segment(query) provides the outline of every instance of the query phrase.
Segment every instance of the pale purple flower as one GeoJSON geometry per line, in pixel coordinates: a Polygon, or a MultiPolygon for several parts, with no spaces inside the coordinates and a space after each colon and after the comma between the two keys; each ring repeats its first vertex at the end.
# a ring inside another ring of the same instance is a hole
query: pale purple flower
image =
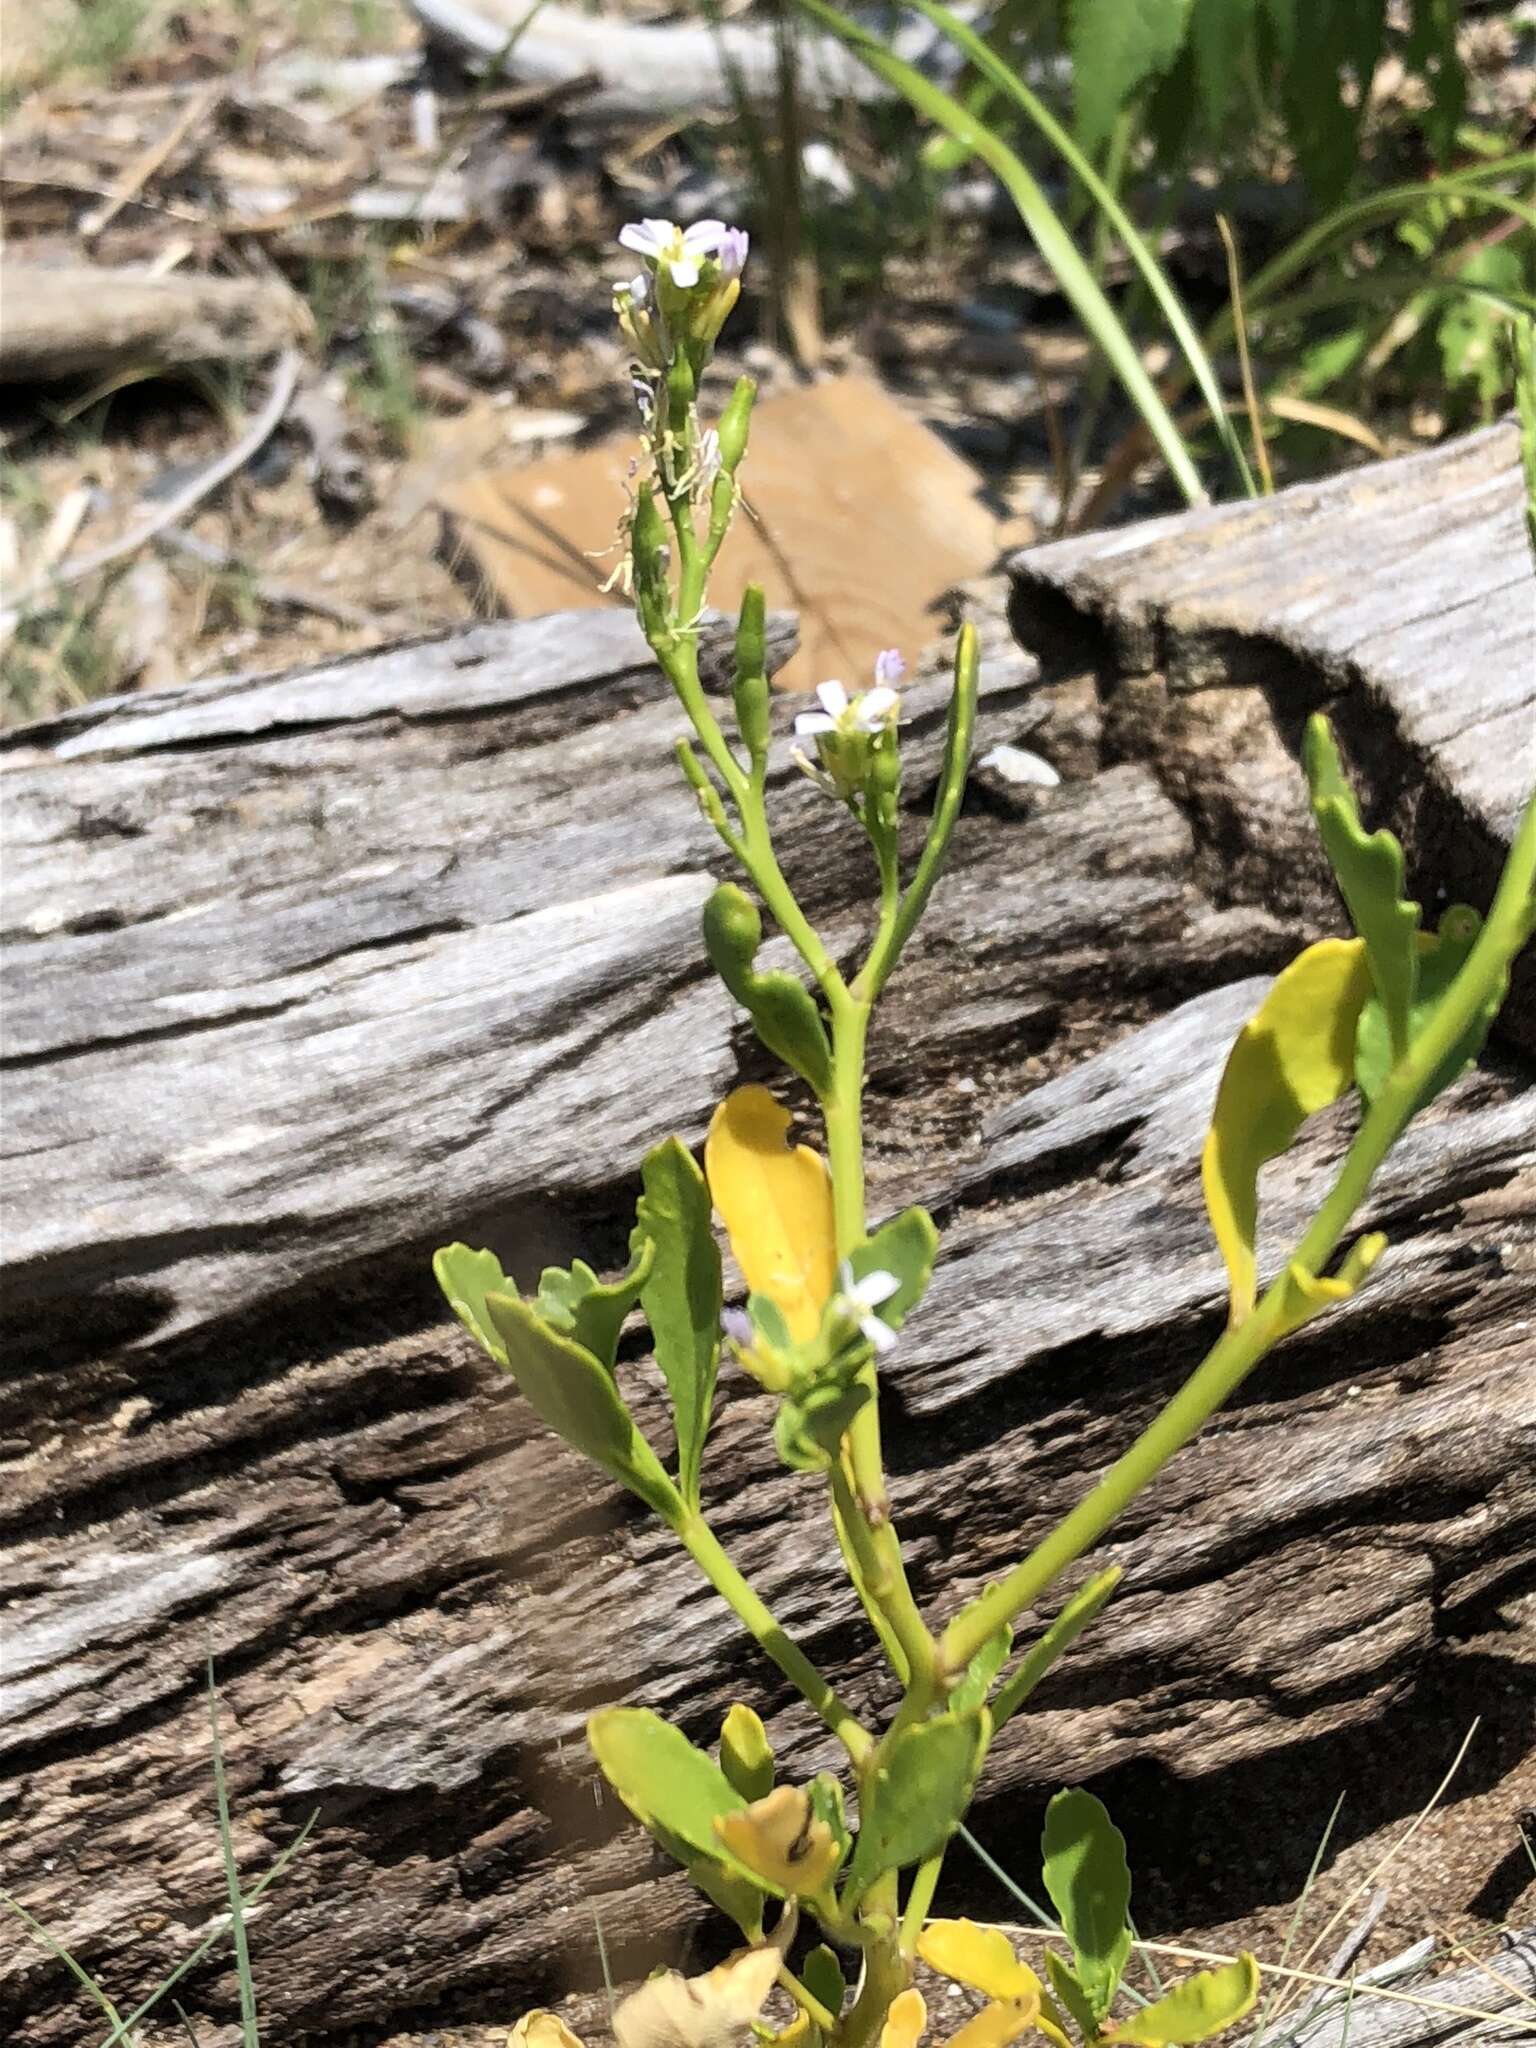
{"type": "Polygon", "coordinates": [[[900,1283],[896,1276],[885,1270],[874,1270],[856,1281],[849,1263],[845,1261],[840,1268],[840,1306],[879,1354],[887,1353],[897,1342],[896,1332],[874,1312],[898,1290],[900,1283]]]}
{"type": "Polygon", "coordinates": [[[742,1309],[728,1306],[721,1309],[720,1323],[722,1335],[743,1350],[750,1349],[754,1342],[755,1333],[749,1315],[742,1309]]]}
{"type": "Polygon", "coordinates": [[[851,735],[856,734],[877,735],[893,725],[899,712],[900,698],[895,690],[883,684],[850,700],[844,685],[835,679],[819,685],[816,692],[821,709],[800,714],[795,719],[795,732],[802,736],[829,734],[851,735]]]}
{"type": "Polygon", "coordinates": [[[738,279],[743,272],[749,251],[749,237],[746,230],[727,227],[716,252],[722,275],[725,279],[738,279]]]}
{"type": "Polygon", "coordinates": [[[667,220],[647,219],[622,227],[618,238],[621,246],[652,260],[658,268],[665,266],[675,287],[690,291],[699,281],[702,263],[717,252],[736,233],[719,220],[700,221],[683,230],[667,220]]]}
{"type": "Polygon", "coordinates": [[[889,648],[880,652],[874,663],[874,674],[877,685],[892,686],[899,682],[906,673],[906,663],[899,649],[889,648]]]}

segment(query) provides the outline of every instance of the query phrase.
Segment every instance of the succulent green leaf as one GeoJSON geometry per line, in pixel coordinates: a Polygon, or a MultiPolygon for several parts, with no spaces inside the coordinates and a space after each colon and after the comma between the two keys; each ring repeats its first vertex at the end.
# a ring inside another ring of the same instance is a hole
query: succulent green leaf
{"type": "Polygon", "coordinates": [[[888,1221],[851,1253],[848,1262],[856,1281],[879,1269],[891,1273],[898,1282],[897,1290],[877,1309],[881,1321],[898,1331],[926,1292],[938,1250],[938,1233],[927,1211],[914,1206],[888,1221]]]}
{"type": "Polygon", "coordinates": [[[1352,790],[1345,778],[1328,719],[1317,713],[1308,722],[1304,745],[1304,763],[1316,823],[1355,929],[1365,944],[1374,989],[1381,1004],[1394,1059],[1406,1049],[1418,975],[1419,905],[1403,898],[1404,861],[1401,845],[1389,831],[1365,833],[1352,790]]]}
{"type": "Polygon", "coordinates": [[[648,1153],[642,1165],[643,1191],[637,1205],[632,1249],[647,1239],[655,1251],[639,1295],[652,1332],[656,1361],[671,1395],[677,1438],[679,1478],[684,1500],[696,1506],[703,1449],[710,1422],[720,1349],[721,1261],[711,1224],[711,1202],[703,1174],[682,1141],[672,1137],[648,1153]]]}
{"type": "Polygon", "coordinates": [[[1128,1920],[1131,1885],[1124,1840],[1099,1799],[1076,1787],[1057,1794],[1048,1806],[1042,1842],[1044,1881],[1074,1955],[1075,1973],[1098,2021],[1108,2013],[1130,1950],[1131,1936],[1128,1920]]]}
{"type": "Polygon", "coordinates": [[[713,1825],[716,1819],[744,1812],[749,1804],[714,1761],[673,1726],[649,1710],[613,1706],[594,1713],[586,1724],[589,1746],[609,1783],[634,1816],[675,1856],[681,1850],[763,1890],[773,1890],[724,1850],[713,1825]]]}
{"type": "Polygon", "coordinates": [[[735,884],[717,886],[703,912],[704,939],[711,963],[733,997],[748,1012],[763,1044],[824,1096],[831,1085],[832,1066],[831,1049],[815,1000],[795,976],[781,969],[760,973],[752,965],[762,940],[761,918],[750,898],[735,884]]]}
{"type": "MultiPolygon", "coordinates": [[[[1409,1043],[1423,1030],[1475,945],[1483,920],[1471,906],[1453,905],[1444,913],[1436,936],[1420,935],[1417,986],[1410,1013],[1409,1043]]],[[[1384,1007],[1377,996],[1370,998],[1362,1011],[1356,1041],[1356,1080],[1367,1102],[1374,1100],[1395,1064],[1384,1007]]],[[[1487,1004],[1423,1092],[1415,1108],[1422,1108],[1477,1059],[1502,1001],[1505,985],[1502,980],[1490,993],[1487,1004]]]]}
{"type": "MultiPolygon", "coordinates": [[[[762,1942],[765,1904],[769,1895],[759,1884],[718,1862],[683,1855],[676,1858],[684,1865],[691,1882],[723,1913],[737,1925],[749,1943],[762,1942]]],[[[675,1853],[663,1840],[662,1846],[675,1853]]]]}
{"type": "Polygon", "coordinates": [[[458,1241],[435,1252],[433,1262],[434,1275],[451,1308],[485,1351],[503,1369],[509,1362],[506,1348],[486,1309],[487,1294],[513,1292],[496,1256],[488,1250],[476,1250],[458,1241]]]}
{"type": "Polygon", "coordinates": [[[1098,2018],[1085,1990],[1075,1973],[1063,1958],[1053,1951],[1046,1950],[1045,1960],[1052,1991],[1058,2003],[1074,2021],[1087,2040],[1094,2040],[1098,2031],[1098,2018]]]}
{"type": "Polygon", "coordinates": [[[948,1713],[909,1727],[894,1736],[865,1786],[848,1887],[850,1898],[859,1896],[882,1873],[920,1863],[944,1844],[964,1814],[985,1752],[992,1724],[984,1707],[960,1715],[948,1713]]]}
{"type": "Polygon", "coordinates": [[[820,1945],[808,1954],[800,1969],[801,1979],[805,1987],[818,2002],[834,2015],[840,2014],[846,1989],[840,1961],[834,1951],[826,1945],[820,1945]]]}
{"type": "Polygon", "coordinates": [[[760,1717],[748,1706],[735,1702],[723,1719],[719,1749],[721,1769],[728,1780],[748,1803],[764,1798],[772,1790],[774,1782],[774,1755],[760,1717]]]}
{"type": "Polygon", "coordinates": [[[585,1262],[574,1259],[569,1270],[551,1266],[543,1270],[533,1308],[549,1327],[585,1348],[611,1373],[623,1321],[640,1297],[653,1261],[652,1246],[643,1241],[633,1245],[630,1269],[617,1280],[605,1284],[585,1262]]]}
{"type": "Polygon", "coordinates": [[[1245,1953],[1229,1964],[1194,1974],[1158,2001],[1142,2009],[1107,2034],[1106,2039],[1115,2043],[1134,2044],[1134,2048],[1177,2048],[1207,2040],[1244,2017],[1257,2001],[1260,1975],[1254,1956],[1245,1953]]]}
{"type": "Polygon", "coordinates": [[[1012,1625],[1005,1621],[973,1657],[963,1677],[950,1695],[949,1704],[952,1711],[963,1714],[986,1703],[995,1680],[1011,1651],[1013,1639],[1012,1625]]]}
{"type": "Polygon", "coordinates": [[[1171,69],[1183,45],[1191,10],[1191,0],[1075,0],[1071,15],[1071,36],[1077,129],[1084,145],[1091,153],[1107,138],[1121,109],[1143,84],[1171,69]]]}
{"type": "Polygon", "coordinates": [[[652,1450],[638,1431],[609,1372],[590,1352],[548,1327],[531,1304],[514,1295],[488,1293],[484,1309],[507,1355],[507,1366],[521,1391],[548,1427],[652,1506],[667,1521],[676,1522],[681,1507],[676,1490],[652,1450]]]}

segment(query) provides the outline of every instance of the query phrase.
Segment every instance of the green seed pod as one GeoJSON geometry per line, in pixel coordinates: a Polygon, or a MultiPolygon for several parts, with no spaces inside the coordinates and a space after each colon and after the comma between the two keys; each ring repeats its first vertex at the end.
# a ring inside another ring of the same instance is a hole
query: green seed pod
{"type": "Polygon", "coordinates": [[[765,672],[766,658],[766,613],[763,589],[754,583],[744,592],[736,637],[734,699],[738,728],[755,767],[766,758],[769,740],[769,687],[765,672]]]}
{"type": "Polygon", "coordinates": [[[664,623],[670,601],[666,528],[650,485],[642,485],[637,492],[630,533],[630,540],[634,587],[642,624],[648,633],[664,623]]]}
{"type": "Polygon", "coordinates": [[[737,885],[726,883],[716,887],[703,912],[704,939],[711,962],[732,996],[747,1010],[764,1045],[810,1084],[821,1098],[830,1090],[832,1074],[831,1048],[814,998],[793,975],[779,969],[759,974],[752,964],[761,941],[761,920],[755,905],[737,885]]]}
{"type": "Polygon", "coordinates": [[[761,1719],[752,1709],[738,1702],[731,1706],[722,1723],[719,1750],[720,1766],[725,1776],[737,1792],[750,1803],[766,1797],[774,1785],[774,1757],[761,1719]]]}
{"type": "Polygon", "coordinates": [[[746,452],[751,415],[757,391],[755,380],[745,376],[739,379],[717,427],[720,447],[722,468],[725,474],[734,475],[746,452]]]}

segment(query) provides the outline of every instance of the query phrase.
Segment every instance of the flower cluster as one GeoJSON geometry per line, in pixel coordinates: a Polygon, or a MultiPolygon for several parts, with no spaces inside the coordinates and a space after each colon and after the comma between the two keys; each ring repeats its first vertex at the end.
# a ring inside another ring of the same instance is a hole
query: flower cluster
{"type": "MultiPolygon", "coordinates": [[[[621,247],[644,258],[646,267],[615,290],[615,311],[636,358],[642,383],[669,370],[680,344],[692,343],[705,349],[711,347],[737,298],[749,248],[748,233],[718,220],[701,221],[683,229],[667,220],[647,219],[626,225],[618,235],[621,247]]],[[[642,403],[642,416],[649,414],[649,391],[642,403]]]]}
{"type": "Polygon", "coordinates": [[[864,788],[874,746],[894,735],[900,714],[900,695],[894,686],[905,673],[905,663],[898,649],[886,649],[875,659],[873,688],[850,698],[843,682],[834,679],[817,686],[818,709],[799,714],[795,721],[796,734],[816,741],[818,759],[814,762],[800,749],[793,755],[798,766],[829,794],[852,803],[864,788]]]}

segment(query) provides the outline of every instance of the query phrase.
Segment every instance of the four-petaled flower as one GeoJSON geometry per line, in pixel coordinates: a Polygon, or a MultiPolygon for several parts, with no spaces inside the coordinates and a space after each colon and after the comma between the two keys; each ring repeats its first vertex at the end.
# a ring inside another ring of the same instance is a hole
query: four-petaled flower
{"type": "Polygon", "coordinates": [[[727,252],[737,268],[724,274],[739,277],[740,264],[745,260],[746,235],[717,220],[706,220],[681,228],[667,220],[647,219],[622,227],[618,239],[623,247],[652,260],[658,269],[665,268],[674,286],[689,291],[700,281],[702,263],[727,252]]]}
{"type": "Polygon", "coordinates": [[[844,1261],[839,1272],[840,1291],[838,1305],[878,1353],[885,1354],[897,1341],[896,1332],[874,1312],[898,1290],[900,1283],[896,1276],[886,1270],[874,1270],[855,1280],[850,1263],[844,1261]]]}
{"type": "Polygon", "coordinates": [[[800,714],[795,719],[795,733],[804,736],[830,734],[875,736],[894,726],[900,710],[900,694],[885,682],[851,699],[841,681],[834,679],[819,685],[816,692],[821,709],[800,714]]]}

